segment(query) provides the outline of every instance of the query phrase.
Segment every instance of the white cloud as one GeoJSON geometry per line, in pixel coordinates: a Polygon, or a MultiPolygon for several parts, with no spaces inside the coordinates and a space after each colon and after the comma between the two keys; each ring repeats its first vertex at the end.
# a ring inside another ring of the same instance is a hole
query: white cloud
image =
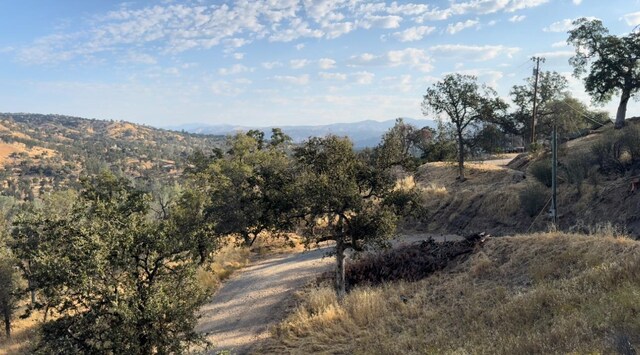
{"type": "Polygon", "coordinates": [[[353,77],[355,83],[363,85],[367,85],[372,83],[375,76],[375,74],[365,71],[360,71],[362,72],[357,72],[352,74],[351,76],[353,77]]]}
{"type": "Polygon", "coordinates": [[[319,77],[325,80],[334,80],[343,81],[347,79],[347,75],[342,73],[341,73],[322,72],[318,73],[319,77]]]}
{"type": "Polygon", "coordinates": [[[300,69],[310,64],[310,61],[306,59],[293,59],[295,60],[290,60],[290,67],[293,69],[300,69]]]}
{"type": "Polygon", "coordinates": [[[483,15],[490,14],[502,11],[507,12],[515,12],[515,11],[539,6],[548,2],[550,0],[471,0],[466,2],[453,2],[449,8],[443,10],[435,9],[429,14],[432,18],[430,19],[446,19],[453,15],[463,15],[468,14],[483,15]]]}
{"type": "Polygon", "coordinates": [[[495,89],[499,86],[498,81],[504,77],[504,73],[493,69],[468,69],[464,70],[460,70],[456,72],[465,75],[471,75],[475,76],[479,78],[481,82],[485,82],[489,86],[495,89]]]}
{"type": "MultiPolygon", "coordinates": [[[[555,22],[548,26],[544,28],[543,27],[543,31],[548,32],[566,32],[572,29],[573,28],[573,24],[572,24],[575,19],[564,19],[559,21],[555,22]]],[[[595,17],[585,17],[590,20],[596,19],[595,17]]]]}
{"type": "Polygon", "coordinates": [[[228,68],[222,68],[218,69],[218,74],[223,75],[232,75],[242,73],[251,72],[254,70],[253,69],[241,64],[235,64],[228,68]]]}
{"type": "Polygon", "coordinates": [[[407,66],[423,72],[428,72],[432,70],[431,58],[423,49],[411,48],[407,48],[402,50],[390,51],[380,55],[375,55],[368,53],[350,57],[348,63],[352,66],[387,66],[392,67],[403,66],[407,66]]]}
{"type": "Polygon", "coordinates": [[[410,27],[403,31],[395,32],[391,35],[395,38],[401,42],[405,42],[416,41],[420,40],[425,36],[431,33],[436,29],[432,26],[417,26],[415,27],[410,27]]]}
{"type": "Polygon", "coordinates": [[[239,53],[234,53],[233,55],[234,59],[241,60],[244,58],[244,53],[240,53],[238,52],[239,53]]]}
{"type": "Polygon", "coordinates": [[[471,58],[475,61],[484,61],[493,59],[501,55],[505,55],[510,58],[515,54],[519,52],[521,48],[515,47],[508,47],[501,45],[487,45],[483,46],[463,45],[456,45],[447,44],[443,45],[437,45],[429,48],[429,52],[438,57],[471,58]]]}
{"type": "Polygon", "coordinates": [[[148,54],[132,52],[130,52],[127,56],[124,61],[139,64],[145,64],[149,65],[156,64],[157,62],[156,58],[148,54]]]}
{"type": "Polygon", "coordinates": [[[400,22],[402,21],[402,17],[394,15],[383,16],[375,15],[366,15],[359,24],[360,27],[367,29],[371,28],[375,28],[392,29],[400,27],[400,22]]]}
{"type": "Polygon", "coordinates": [[[573,4],[578,5],[580,5],[581,4],[583,0],[572,0],[573,4]]]}
{"type": "Polygon", "coordinates": [[[328,58],[322,58],[318,60],[318,64],[320,68],[325,70],[334,68],[336,63],[336,61],[332,59],[328,58]]]}
{"type": "Polygon", "coordinates": [[[322,30],[326,33],[326,38],[331,39],[337,38],[354,30],[356,28],[352,22],[341,22],[339,23],[333,23],[327,24],[322,26],[322,30]]]}
{"type": "MultiPolygon", "coordinates": [[[[480,15],[498,12],[511,12],[544,4],[549,0],[465,0],[450,1],[443,7],[421,2],[400,2],[396,1],[372,2],[357,0],[277,0],[251,1],[247,0],[210,2],[195,0],[180,4],[176,2],[162,2],[145,6],[120,6],[117,10],[91,17],[85,30],[71,32],[71,27],[60,28],[61,33],[38,38],[29,45],[16,49],[17,56],[22,61],[35,64],[68,61],[79,57],[95,60],[99,57],[108,58],[107,53],[124,53],[146,46],[153,48],[159,55],[171,55],[190,50],[207,49],[222,45],[230,54],[236,49],[259,41],[288,42],[301,38],[334,39],[358,29],[397,29],[405,21],[419,22],[465,15],[480,15]]],[[[401,42],[418,40],[433,31],[430,26],[417,26],[393,33],[401,42]]],[[[450,25],[448,31],[452,34],[475,24],[468,21],[450,25]]],[[[296,49],[301,49],[303,45],[298,43],[296,49]]]]}
{"type": "Polygon", "coordinates": [[[406,93],[414,89],[412,78],[410,75],[403,75],[399,76],[390,76],[382,78],[381,80],[384,84],[386,88],[388,88],[393,91],[406,93]]]}
{"type": "Polygon", "coordinates": [[[299,50],[298,51],[303,49],[305,46],[305,44],[301,43],[297,44],[296,44],[295,48],[297,49],[295,50],[299,50]]]}
{"type": "Polygon", "coordinates": [[[629,26],[636,26],[640,25],[640,12],[636,12],[632,13],[629,13],[624,15],[622,18],[629,26]]]}
{"type": "Polygon", "coordinates": [[[556,48],[558,48],[567,47],[568,45],[566,41],[559,41],[551,44],[551,47],[556,48]]]}
{"type": "Polygon", "coordinates": [[[217,95],[234,96],[240,94],[245,90],[243,88],[239,87],[228,81],[223,80],[219,80],[214,82],[210,84],[210,89],[213,93],[217,95]]]}
{"type": "Polygon", "coordinates": [[[303,75],[295,76],[275,76],[273,77],[275,80],[290,84],[297,85],[307,85],[309,82],[309,77],[308,73],[303,75]]]}
{"type": "Polygon", "coordinates": [[[564,50],[566,51],[555,51],[547,52],[535,53],[534,56],[537,57],[550,58],[548,59],[557,58],[567,58],[572,56],[575,55],[575,51],[568,51],[564,50]]]}
{"type": "Polygon", "coordinates": [[[454,34],[459,32],[467,28],[473,27],[478,25],[479,23],[478,19],[474,20],[470,20],[470,19],[463,22],[458,22],[454,24],[449,24],[447,27],[446,32],[450,34],[454,34]]]}
{"type": "Polygon", "coordinates": [[[265,62],[261,63],[261,66],[266,69],[270,70],[278,67],[282,67],[283,65],[283,63],[278,61],[273,61],[271,62],[265,62]]]}
{"type": "Polygon", "coordinates": [[[523,21],[526,17],[525,15],[515,15],[507,20],[514,23],[523,21]]]}

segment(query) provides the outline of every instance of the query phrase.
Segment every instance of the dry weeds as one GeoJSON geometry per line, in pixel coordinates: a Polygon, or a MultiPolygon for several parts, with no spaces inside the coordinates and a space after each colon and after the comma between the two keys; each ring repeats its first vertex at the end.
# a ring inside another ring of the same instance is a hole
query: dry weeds
{"type": "Polygon", "coordinates": [[[629,239],[597,235],[590,236],[558,233],[546,233],[526,236],[495,238],[488,240],[482,250],[463,263],[415,283],[400,282],[373,288],[368,287],[356,288],[340,304],[329,287],[321,287],[308,292],[299,308],[274,330],[272,341],[262,350],[275,353],[378,354],[471,353],[510,354],[545,353],[614,353],[622,339],[640,347],[640,302],[640,244],[629,239]]]}

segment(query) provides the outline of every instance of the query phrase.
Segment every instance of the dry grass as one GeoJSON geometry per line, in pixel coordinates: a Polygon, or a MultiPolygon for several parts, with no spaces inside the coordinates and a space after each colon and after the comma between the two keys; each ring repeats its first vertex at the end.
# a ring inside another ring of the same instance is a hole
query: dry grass
{"type": "Polygon", "coordinates": [[[230,241],[224,245],[215,256],[213,262],[199,269],[197,275],[200,284],[212,292],[215,292],[220,286],[223,281],[230,277],[233,272],[243,267],[249,263],[251,255],[250,249],[236,245],[230,241]]]}
{"type": "MultiPolygon", "coordinates": [[[[19,354],[29,354],[36,341],[38,328],[43,318],[42,312],[33,312],[27,319],[22,319],[16,316],[12,323],[12,336],[10,340],[5,337],[3,332],[0,336],[0,355],[19,354]]],[[[22,308],[17,311],[16,315],[19,315],[23,313],[24,309],[22,308]]],[[[4,327],[2,329],[4,332],[4,327]]]]}
{"type": "Polygon", "coordinates": [[[375,288],[356,288],[339,304],[330,288],[322,287],[309,291],[300,307],[274,330],[272,340],[262,351],[274,353],[378,354],[473,353],[507,354],[550,353],[612,353],[620,350],[617,346],[627,340],[634,346],[640,346],[640,302],[640,244],[630,239],[554,233],[489,239],[482,250],[463,263],[415,283],[394,283],[375,288]]]}

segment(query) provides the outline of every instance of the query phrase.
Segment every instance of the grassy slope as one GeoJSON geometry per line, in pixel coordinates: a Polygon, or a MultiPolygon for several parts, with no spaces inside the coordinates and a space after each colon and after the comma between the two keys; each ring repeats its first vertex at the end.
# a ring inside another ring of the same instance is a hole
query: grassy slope
{"type": "MultiPolygon", "coordinates": [[[[422,189],[425,200],[425,211],[421,219],[414,227],[419,230],[431,232],[454,233],[463,235],[484,231],[499,235],[527,232],[531,226],[532,231],[546,230],[550,221],[544,214],[533,223],[535,219],[523,210],[520,200],[520,192],[532,184],[539,184],[528,170],[528,164],[519,170],[498,167],[488,164],[466,163],[468,181],[462,182],[456,180],[456,167],[447,163],[428,163],[421,167],[416,177],[416,184],[422,189]]],[[[566,230],[577,225],[592,225],[610,223],[624,227],[634,237],[640,236],[640,220],[635,212],[640,206],[640,193],[629,194],[630,176],[605,176],[598,173],[594,166],[591,175],[583,184],[580,194],[575,186],[567,183],[561,167],[559,175],[559,208],[561,228],[566,230]]],[[[612,125],[608,125],[587,136],[568,142],[561,147],[559,160],[561,166],[570,156],[584,152],[589,153],[591,146],[601,137],[612,133],[613,129],[612,125]]],[[[546,198],[550,198],[551,190],[544,187],[546,198]]],[[[629,121],[629,125],[640,125],[640,120],[629,121]]]]}
{"type": "Polygon", "coordinates": [[[299,308],[274,330],[274,338],[261,351],[298,354],[307,353],[348,354],[497,353],[611,353],[628,343],[640,346],[640,302],[640,243],[627,239],[550,233],[490,239],[479,252],[466,261],[415,283],[400,282],[377,288],[357,288],[347,296],[342,305],[337,302],[331,289],[326,287],[307,291],[299,308]]]}

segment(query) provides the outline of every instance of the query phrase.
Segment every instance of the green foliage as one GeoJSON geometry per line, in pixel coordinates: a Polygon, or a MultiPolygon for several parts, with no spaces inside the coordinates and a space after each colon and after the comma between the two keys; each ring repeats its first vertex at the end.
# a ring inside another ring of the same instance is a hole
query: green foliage
{"type": "Polygon", "coordinates": [[[2,226],[3,230],[0,239],[0,323],[4,324],[5,333],[7,337],[11,337],[11,323],[16,309],[20,294],[20,280],[15,268],[17,262],[7,247],[4,243],[6,232],[6,228],[2,226]]]}
{"type": "MultiPolygon", "coordinates": [[[[179,353],[202,340],[193,330],[197,320],[195,313],[205,300],[208,293],[197,285],[195,275],[199,243],[198,232],[185,225],[186,210],[193,214],[199,214],[191,205],[172,206],[165,216],[158,218],[150,211],[148,195],[132,187],[127,180],[105,173],[83,181],[83,188],[72,209],[65,213],[48,215],[42,210],[36,210],[22,215],[16,222],[14,234],[16,242],[13,246],[22,258],[28,260],[30,278],[39,295],[38,305],[62,316],[44,324],[42,341],[37,350],[43,353],[129,353],[134,354],[179,353]]],[[[182,195],[183,200],[190,201],[189,195],[182,195]]]]}
{"type": "Polygon", "coordinates": [[[562,164],[561,167],[567,182],[576,186],[578,194],[581,194],[582,183],[593,173],[592,169],[594,162],[592,155],[585,153],[578,153],[569,156],[562,164]]]}
{"type": "Polygon", "coordinates": [[[508,105],[498,97],[496,91],[484,85],[478,85],[476,76],[456,74],[449,74],[431,87],[427,89],[422,105],[424,115],[431,113],[438,115],[446,114],[454,127],[455,134],[458,144],[459,179],[464,180],[464,170],[465,144],[469,139],[470,129],[472,125],[482,121],[489,122],[493,121],[504,113],[508,105]]]}
{"type": "Polygon", "coordinates": [[[529,172],[533,175],[535,179],[547,187],[551,187],[552,183],[552,171],[551,162],[549,158],[543,159],[533,162],[529,168],[529,172]]]}
{"type": "Polygon", "coordinates": [[[570,59],[570,63],[574,68],[574,75],[578,77],[586,73],[584,81],[586,91],[590,94],[595,103],[607,103],[615,94],[621,94],[621,99],[616,117],[616,128],[621,128],[624,124],[627,104],[630,98],[640,90],[640,61],[638,61],[638,53],[640,53],[640,32],[636,30],[620,37],[609,34],[608,29],[604,27],[600,20],[594,19],[580,18],[573,22],[574,28],[570,30],[567,42],[573,45],[576,50],[575,56],[570,59]]]}
{"type": "Polygon", "coordinates": [[[384,153],[369,155],[359,155],[354,152],[351,142],[347,139],[334,136],[329,136],[322,138],[311,138],[301,146],[295,149],[297,214],[301,219],[306,244],[330,240],[336,241],[336,291],[340,297],[345,294],[344,253],[346,249],[362,250],[367,245],[384,246],[389,238],[394,235],[398,218],[396,206],[387,199],[392,192],[395,181],[388,170],[377,168],[384,165],[376,157],[386,157],[384,153]]]}
{"type": "Polygon", "coordinates": [[[534,183],[535,184],[530,184],[526,187],[520,192],[520,202],[521,206],[524,210],[529,216],[533,217],[539,214],[547,202],[548,200],[548,192],[545,188],[538,184],[534,183]]]}
{"type": "Polygon", "coordinates": [[[291,219],[286,217],[287,211],[291,210],[295,200],[289,196],[293,177],[289,168],[290,160],[285,150],[290,139],[279,130],[275,130],[268,145],[261,141],[259,133],[238,134],[226,140],[227,153],[212,156],[198,163],[199,169],[190,172],[192,183],[202,187],[205,194],[203,203],[204,217],[212,225],[216,235],[234,235],[240,237],[245,245],[251,245],[262,232],[276,234],[291,228],[291,219]]]}
{"type": "MultiPolygon", "coordinates": [[[[524,85],[514,85],[510,92],[510,96],[516,107],[516,111],[510,115],[504,120],[497,122],[505,131],[522,136],[527,142],[531,142],[531,122],[533,110],[533,101],[535,81],[535,77],[528,77],[524,85]]],[[[538,81],[537,102],[538,120],[536,123],[536,136],[541,132],[543,136],[548,135],[549,131],[540,132],[542,118],[548,115],[549,110],[548,105],[552,102],[566,98],[566,91],[568,87],[568,82],[566,78],[560,74],[556,72],[545,71],[540,73],[538,81]]],[[[570,110],[567,106],[563,110],[570,110]]]]}
{"type": "Polygon", "coordinates": [[[631,125],[621,130],[609,135],[601,136],[599,140],[592,145],[592,152],[599,167],[601,172],[606,174],[615,173],[621,174],[628,170],[633,169],[640,161],[640,126],[636,125],[631,125]]]}

